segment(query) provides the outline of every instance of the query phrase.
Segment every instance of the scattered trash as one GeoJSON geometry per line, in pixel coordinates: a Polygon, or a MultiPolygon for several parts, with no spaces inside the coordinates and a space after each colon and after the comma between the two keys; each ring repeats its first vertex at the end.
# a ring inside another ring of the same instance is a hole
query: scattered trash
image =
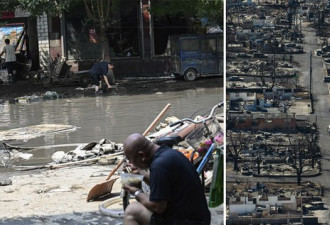
{"type": "Polygon", "coordinates": [[[21,159],[28,160],[34,155],[30,153],[23,153],[17,150],[0,150],[0,166],[6,167],[6,166],[10,165],[13,161],[21,159]]]}
{"type": "Polygon", "coordinates": [[[51,158],[52,158],[52,160],[56,163],[58,163],[62,161],[66,154],[64,151],[58,151],[54,153],[51,158]]]}
{"type": "Polygon", "coordinates": [[[9,82],[7,69],[0,69],[0,81],[2,81],[2,83],[8,83],[9,82]]]}
{"type": "Polygon", "coordinates": [[[117,144],[114,142],[109,141],[106,139],[102,139],[98,142],[93,142],[86,144],[80,145],[75,149],[66,153],[62,151],[58,151],[53,154],[52,158],[55,163],[61,163],[74,162],[103,155],[105,155],[113,153],[116,151],[122,151],[123,149],[123,145],[121,144],[117,144]]]}
{"type": "Polygon", "coordinates": [[[55,92],[51,91],[47,91],[44,95],[43,98],[46,100],[53,100],[59,98],[59,95],[55,92]]]}
{"type": "Polygon", "coordinates": [[[220,27],[219,25],[214,25],[216,26],[208,26],[207,28],[207,32],[208,34],[223,33],[223,32],[220,27]]]}
{"type": "Polygon", "coordinates": [[[42,98],[40,96],[36,95],[32,95],[30,96],[24,96],[16,98],[15,97],[15,102],[19,103],[28,104],[26,103],[38,102],[42,101],[42,98]]]}
{"type": "Polygon", "coordinates": [[[12,185],[12,180],[11,180],[8,178],[0,178],[0,186],[5,186],[12,185]]]}

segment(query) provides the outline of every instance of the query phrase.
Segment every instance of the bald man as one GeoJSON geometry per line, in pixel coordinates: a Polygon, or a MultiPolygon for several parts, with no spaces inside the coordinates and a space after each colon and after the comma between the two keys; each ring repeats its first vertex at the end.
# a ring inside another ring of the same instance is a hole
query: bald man
{"type": "Polygon", "coordinates": [[[181,153],[166,146],[160,146],[153,143],[140,134],[136,133],[129,136],[124,143],[124,152],[126,157],[133,166],[141,170],[149,169],[150,173],[142,173],[149,182],[150,188],[150,193],[143,193],[143,191],[135,187],[124,185],[124,189],[136,197],[137,202],[131,204],[126,208],[124,221],[126,225],[153,225],[157,224],[176,225],[210,225],[210,212],[208,208],[201,181],[192,163],[181,153]]]}

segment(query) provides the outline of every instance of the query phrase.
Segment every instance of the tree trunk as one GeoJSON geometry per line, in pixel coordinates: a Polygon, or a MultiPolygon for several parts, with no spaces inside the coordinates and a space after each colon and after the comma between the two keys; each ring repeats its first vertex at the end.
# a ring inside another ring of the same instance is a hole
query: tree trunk
{"type": "Polygon", "coordinates": [[[301,185],[301,173],[300,169],[297,169],[297,184],[300,185],[301,185]]]}
{"type": "Polygon", "coordinates": [[[110,60],[109,43],[108,38],[105,32],[105,27],[102,23],[102,25],[100,25],[100,33],[101,49],[101,59],[106,60],[110,60]]]}
{"type": "Polygon", "coordinates": [[[108,38],[106,35],[105,30],[105,23],[106,25],[108,18],[109,20],[110,1],[94,1],[96,2],[84,0],[84,3],[87,14],[89,18],[90,19],[95,22],[99,25],[99,34],[101,46],[101,54],[100,59],[107,60],[111,59],[110,58],[110,48],[108,38]]]}
{"type": "Polygon", "coordinates": [[[234,171],[238,171],[238,158],[236,157],[234,157],[234,171]]]}
{"type": "Polygon", "coordinates": [[[101,41],[101,58],[104,60],[110,60],[110,50],[108,38],[105,33],[101,34],[100,33],[101,41]]]}

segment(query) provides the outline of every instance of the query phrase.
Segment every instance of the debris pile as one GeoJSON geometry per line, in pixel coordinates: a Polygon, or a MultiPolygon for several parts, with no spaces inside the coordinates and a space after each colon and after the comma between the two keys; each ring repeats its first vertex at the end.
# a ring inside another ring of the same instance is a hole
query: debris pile
{"type": "Polygon", "coordinates": [[[23,96],[15,98],[15,102],[20,103],[24,103],[24,104],[36,102],[40,102],[44,100],[54,100],[59,98],[59,95],[56,93],[58,92],[48,91],[46,93],[38,95],[39,94],[35,94],[28,96],[23,96]]]}
{"type": "Polygon", "coordinates": [[[101,140],[97,142],[93,142],[86,144],[79,145],[76,149],[73,150],[66,153],[63,151],[59,151],[55,152],[52,156],[52,160],[56,163],[60,163],[75,162],[81,160],[83,160],[113,153],[123,151],[123,145],[119,143],[112,142],[106,139],[101,139],[101,140]]]}

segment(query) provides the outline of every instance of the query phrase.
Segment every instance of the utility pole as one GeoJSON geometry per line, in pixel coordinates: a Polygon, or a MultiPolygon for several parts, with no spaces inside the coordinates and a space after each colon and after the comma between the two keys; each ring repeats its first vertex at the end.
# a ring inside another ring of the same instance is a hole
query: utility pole
{"type": "Polygon", "coordinates": [[[313,103],[312,88],[312,51],[310,51],[310,93],[311,109],[311,113],[315,112],[314,111],[313,103]]]}
{"type": "Polygon", "coordinates": [[[312,101],[312,51],[310,51],[310,95],[312,101]]]}

